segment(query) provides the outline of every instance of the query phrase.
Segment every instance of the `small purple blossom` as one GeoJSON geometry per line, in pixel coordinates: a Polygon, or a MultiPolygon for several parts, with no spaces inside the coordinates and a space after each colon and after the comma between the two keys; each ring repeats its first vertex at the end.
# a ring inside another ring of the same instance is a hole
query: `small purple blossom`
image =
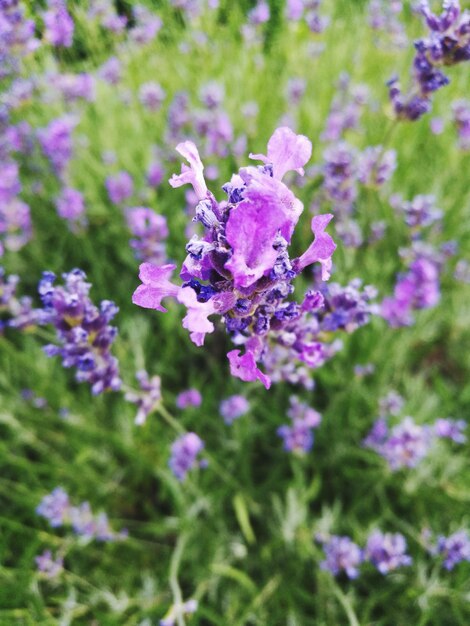
{"type": "Polygon", "coordinates": [[[463,431],[467,428],[467,424],[465,420],[455,420],[448,418],[438,418],[434,424],[434,432],[437,437],[450,439],[457,443],[466,443],[467,438],[463,431]]]}
{"type": "Polygon", "coordinates": [[[359,567],[363,560],[363,554],[359,546],[352,541],[348,536],[336,536],[332,535],[327,541],[323,543],[323,548],[325,553],[326,559],[320,563],[320,569],[330,571],[335,577],[344,571],[350,580],[359,577],[359,567]]]}
{"type": "Polygon", "coordinates": [[[35,560],[38,571],[45,575],[48,579],[52,579],[58,577],[63,570],[63,557],[59,555],[53,557],[51,550],[45,550],[42,554],[35,557],[35,560]]]}
{"type": "Polygon", "coordinates": [[[73,506],[70,501],[67,493],[62,488],[57,487],[49,494],[44,497],[36,510],[37,514],[47,519],[52,527],[71,526],[76,534],[91,539],[95,539],[99,541],[110,541],[124,539],[127,535],[127,531],[122,531],[116,534],[110,527],[106,514],[102,513],[96,515],[92,512],[88,502],[84,502],[77,506],[73,506]]]}
{"type": "Polygon", "coordinates": [[[73,146],[72,133],[77,124],[77,119],[69,114],[60,118],[54,120],[46,127],[38,131],[39,140],[44,153],[51,163],[56,173],[59,177],[63,174],[65,169],[73,154],[73,146]]]}
{"type": "Polygon", "coordinates": [[[163,263],[166,259],[166,250],[165,241],[168,236],[168,228],[166,218],[156,213],[152,209],[145,207],[135,207],[127,210],[125,215],[128,227],[134,238],[130,240],[130,244],[134,251],[136,258],[142,261],[158,264],[163,263]]]}
{"type": "Polygon", "coordinates": [[[70,222],[71,226],[82,225],[85,223],[85,204],[83,196],[79,191],[69,187],[67,187],[62,190],[61,195],[57,198],[56,203],[57,212],[60,217],[70,222]]]}
{"type": "Polygon", "coordinates": [[[223,400],[220,404],[219,411],[225,423],[229,425],[233,423],[237,419],[247,413],[250,409],[250,405],[247,399],[241,395],[233,395],[223,400]]]}
{"type": "Polygon", "coordinates": [[[202,398],[201,393],[196,389],[192,388],[186,390],[179,393],[176,399],[176,404],[177,408],[181,409],[185,409],[189,407],[199,407],[202,403],[202,398]]]}
{"type": "Polygon", "coordinates": [[[423,458],[427,456],[434,442],[434,436],[433,429],[429,426],[416,424],[412,417],[405,417],[402,422],[389,429],[386,419],[382,417],[376,421],[371,432],[364,441],[364,445],[374,450],[384,458],[393,472],[405,467],[412,468],[416,467],[423,458]]]}
{"type": "Polygon", "coordinates": [[[121,171],[115,175],[109,176],[106,180],[106,186],[109,197],[112,203],[117,205],[121,203],[132,196],[134,189],[133,179],[129,173],[125,171],[121,171]]]}
{"type": "Polygon", "coordinates": [[[409,566],[413,560],[406,553],[407,546],[405,537],[399,533],[383,533],[379,530],[375,530],[369,535],[364,553],[364,559],[370,561],[378,570],[382,574],[386,574],[400,567],[409,566]]]}
{"type": "Polygon", "coordinates": [[[189,432],[177,439],[171,446],[171,456],[169,462],[169,466],[174,475],[179,481],[183,481],[190,470],[197,466],[204,466],[204,461],[197,461],[198,454],[201,453],[204,447],[204,442],[200,439],[198,435],[193,432],[189,432]]]}
{"type": "Polygon", "coordinates": [[[36,513],[48,520],[52,527],[59,527],[63,525],[68,518],[71,507],[68,494],[61,487],[57,487],[49,494],[44,497],[36,509],[36,513]]]}
{"type": "Polygon", "coordinates": [[[159,110],[166,96],[166,93],[159,83],[151,82],[141,85],[139,92],[139,99],[143,106],[150,112],[154,112],[159,110]]]}
{"type": "Polygon", "coordinates": [[[291,426],[284,425],[277,429],[277,434],[284,440],[284,449],[289,452],[294,452],[302,454],[310,451],[314,443],[313,429],[318,427],[321,421],[321,415],[307,404],[303,403],[295,396],[289,397],[290,407],[287,414],[291,421],[291,426]]]}
{"type": "Polygon", "coordinates": [[[463,530],[454,533],[447,537],[443,536],[439,536],[437,540],[436,552],[443,557],[443,565],[447,570],[451,570],[459,563],[463,561],[470,561],[470,539],[467,531],[463,530]]]}

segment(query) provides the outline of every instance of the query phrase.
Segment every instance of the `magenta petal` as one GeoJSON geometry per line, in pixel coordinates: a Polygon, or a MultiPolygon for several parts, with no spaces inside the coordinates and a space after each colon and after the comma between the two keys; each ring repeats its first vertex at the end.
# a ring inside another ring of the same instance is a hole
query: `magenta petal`
{"type": "Polygon", "coordinates": [[[273,167],[273,176],[277,179],[281,180],[287,171],[294,170],[303,175],[304,172],[303,167],[310,159],[312,152],[312,145],[309,139],[302,135],[298,135],[287,127],[279,127],[272,135],[268,143],[267,156],[256,154],[257,155],[250,154],[250,158],[259,159],[266,163],[272,163],[273,167]]]}
{"type": "Polygon", "coordinates": [[[232,350],[227,354],[230,364],[230,370],[232,375],[246,382],[260,380],[267,390],[271,385],[271,379],[257,368],[255,358],[252,352],[247,352],[242,356],[240,358],[240,350],[232,350]]]}
{"type": "Polygon", "coordinates": [[[166,312],[166,309],[160,304],[162,297],[160,290],[154,288],[147,285],[140,285],[135,291],[132,296],[132,302],[137,305],[144,308],[154,309],[162,312],[166,312]]]}
{"type": "Polygon", "coordinates": [[[161,300],[165,297],[176,297],[179,291],[179,287],[170,282],[169,278],[176,266],[172,264],[168,264],[163,266],[157,266],[150,263],[142,263],[139,269],[139,277],[143,284],[137,288],[132,297],[132,302],[141,307],[154,309],[163,312],[167,311],[161,304],[161,300]]]}
{"type": "Polygon", "coordinates": [[[314,240],[307,250],[297,259],[296,268],[299,272],[305,267],[317,261],[322,262],[322,274],[329,277],[329,271],[331,268],[331,257],[336,247],[335,243],[330,235],[324,232],[326,227],[333,217],[332,213],[312,217],[311,228],[315,236],[314,240]]]}
{"type": "Polygon", "coordinates": [[[273,246],[277,233],[287,221],[283,206],[274,191],[267,186],[256,185],[255,187],[249,187],[245,193],[246,199],[233,208],[227,221],[226,232],[227,240],[233,250],[233,254],[225,266],[233,275],[236,287],[249,287],[272,268],[277,257],[278,253],[273,246]]]}

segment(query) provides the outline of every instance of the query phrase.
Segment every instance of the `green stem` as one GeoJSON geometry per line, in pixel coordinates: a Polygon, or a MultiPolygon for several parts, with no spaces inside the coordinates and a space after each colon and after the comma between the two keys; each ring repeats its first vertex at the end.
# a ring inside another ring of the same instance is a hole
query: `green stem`
{"type": "Polygon", "coordinates": [[[187,540],[187,534],[181,534],[176,544],[176,546],[171,559],[169,583],[172,591],[174,603],[176,607],[176,617],[178,626],[185,626],[184,616],[182,611],[183,599],[182,592],[178,580],[178,572],[182,556],[187,540]]]}

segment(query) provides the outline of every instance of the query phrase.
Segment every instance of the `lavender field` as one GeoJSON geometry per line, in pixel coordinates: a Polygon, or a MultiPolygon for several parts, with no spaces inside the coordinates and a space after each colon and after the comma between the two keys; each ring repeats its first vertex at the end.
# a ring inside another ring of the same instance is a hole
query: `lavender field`
{"type": "Polygon", "coordinates": [[[0,626],[467,626],[470,622],[470,463],[467,420],[470,407],[470,2],[462,0],[141,0],[0,0],[0,626]]]}

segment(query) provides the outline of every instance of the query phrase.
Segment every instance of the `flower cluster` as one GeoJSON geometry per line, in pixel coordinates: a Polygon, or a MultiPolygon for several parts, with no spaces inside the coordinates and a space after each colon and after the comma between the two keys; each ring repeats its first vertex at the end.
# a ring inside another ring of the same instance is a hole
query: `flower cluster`
{"type": "Polygon", "coordinates": [[[48,9],[43,16],[45,31],[45,39],[55,47],[70,47],[73,41],[74,27],[74,22],[67,10],[66,3],[64,0],[48,0],[48,9]]]}
{"type": "Polygon", "coordinates": [[[228,353],[232,374],[246,381],[261,380],[268,389],[271,381],[256,365],[269,350],[271,341],[294,344],[300,360],[311,364],[318,351],[316,342],[312,345],[311,336],[295,337],[290,329],[302,316],[303,312],[313,308],[310,294],[301,305],[287,299],[293,290],[292,280],[313,262],[321,262],[323,278],[328,279],[331,266],[331,256],[335,248],[332,238],[324,232],[332,215],[320,215],[311,219],[315,240],[304,254],[291,260],[287,248],[304,206],[280,180],[288,170],[300,171],[311,155],[311,145],[307,138],[294,133],[284,126],[275,132],[268,143],[268,155],[251,155],[265,162],[264,166],[243,168],[224,187],[228,201],[217,202],[206,186],[202,163],[195,145],[188,141],[178,146],[178,151],[188,159],[190,167],[183,165],[182,174],[173,176],[170,182],[175,188],[190,182],[199,201],[195,218],[207,229],[204,238],[194,236],[186,247],[188,253],[180,274],[184,284],[178,286],[169,280],[175,265],[155,266],[145,262],[140,268],[141,285],[133,294],[133,303],[165,312],[161,302],[164,297],[174,297],[188,308],[182,325],[190,331],[192,342],[202,346],[206,334],[214,331],[214,324],[207,318],[214,314],[221,316],[228,332],[237,345],[245,345],[244,355],[238,348],[228,353]]]}
{"type": "Polygon", "coordinates": [[[183,481],[189,471],[195,467],[205,467],[208,463],[204,460],[197,461],[197,456],[201,453],[204,448],[204,442],[200,439],[198,435],[193,432],[188,432],[177,439],[171,446],[171,456],[169,462],[169,466],[174,475],[179,481],[183,481]]]}
{"type": "Polygon", "coordinates": [[[445,266],[447,257],[454,254],[453,245],[444,244],[439,248],[429,241],[425,241],[425,237],[429,239],[432,230],[439,232],[443,214],[441,210],[437,208],[434,196],[426,195],[419,195],[409,202],[404,202],[400,195],[395,195],[390,198],[390,204],[403,218],[409,229],[411,241],[411,246],[400,251],[401,256],[406,262],[408,266],[406,271],[398,275],[393,295],[384,299],[381,306],[381,314],[393,328],[412,324],[414,320],[413,311],[418,310],[432,308],[440,301],[440,275],[445,266]]]}
{"type": "Polygon", "coordinates": [[[411,557],[406,554],[407,546],[406,539],[399,533],[384,533],[379,530],[374,530],[369,535],[363,550],[347,536],[331,536],[326,541],[322,541],[326,559],[319,565],[323,569],[329,571],[336,576],[343,572],[351,579],[357,578],[359,574],[359,568],[362,563],[369,562],[376,567],[379,572],[384,575],[400,567],[409,566],[412,562],[411,557]]]}
{"type": "Polygon", "coordinates": [[[86,277],[83,271],[76,269],[63,275],[64,286],[54,286],[56,276],[50,272],[45,272],[39,286],[39,291],[44,307],[44,323],[55,327],[60,345],[48,344],[44,349],[48,356],[61,356],[64,367],[73,367],[77,369],[76,378],[77,382],[89,382],[93,394],[99,394],[107,390],[119,390],[121,385],[117,359],[111,355],[110,349],[118,330],[108,324],[119,310],[113,302],[104,300],[98,309],[88,296],[91,285],[85,281],[86,277]]]}
{"type": "Polygon", "coordinates": [[[470,561],[470,537],[466,531],[458,531],[447,537],[443,536],[439,536],[435,547],[433,553],[440,555],[443,559],[443,565],[447,570],[451,570],[459,563],[463,561],[470,561]]]}
{"type": "Polygon", "coordinates": [[[375,422],[368,436],[364,439],[363,444],[381,455],[387,462],[391,470],[395,471],[405,467],[412,468],[418,465],[421,460],[427,456],[438,438],[449,439],[457,443],[463,443],[467,440],[464,431],[467,423],[462,420],[455,420],[448,418],[438,418],[433,425],[417,425],[411,417],[405,417],[401,422],[390,428],[388,417],[382,414],[375,422]]]}
{"type": "Polygon", "coordinates": [[[24,18],[24,11],[18,0],[0,0],[0,11],[1,15],[0,24],[0,80],[9,77],[13,76],[19,72],[20,68],[20,60],[22,56],[31,52],[38,46],[38,41],[34,38],[35,26],[33,21],[24,18]]]}
{"type": "Polygon", "coordinates": [[[431,12],[428,0],[420,0],[420,12],[424,17],[429,30],[429,37],[416,40],[415,45],[416,52],[413,64],[413,86],[409,94],[403,96],[396,77],[389,82],[389,94],[397,119],[417,120],[431,109],[431,97],[433,93],[449,83],[448,77],[442,72],[441,68],[470,60],[470,11],[461,12],[459,0],[444,0],[442,13],[438,16],[431,12]]]}
{"type": "Polygon", "coordinates": [[[94,515],[88,502],[84,502],[77,506],[73,506],[70,502],[69,496],[61,487],[57,487],[49,494],[44,497],[36,509],[36,513],[47,520],[53,528],[65,526],[72,526],[73,530],[77,535],[90,539],[95,539],[99,541],[113,541],[123,539],[127,536],[127,532],[123,531],[116,533],[110,528],[108,519],[105,513],[94,515]]]}
{"type": "Polygon", "coordinates": [[[313,429],[317,428],[321,421],[321,415],[315,410],[299,400],[296,396],[289,397],[290,407],[287,414],[291,421],[291,425],[284,425],[278,428],[277,433],[284,441],[284,449],[289,452],[293,452],[302,454],[310,451],[314,443],[313,429]]]}

